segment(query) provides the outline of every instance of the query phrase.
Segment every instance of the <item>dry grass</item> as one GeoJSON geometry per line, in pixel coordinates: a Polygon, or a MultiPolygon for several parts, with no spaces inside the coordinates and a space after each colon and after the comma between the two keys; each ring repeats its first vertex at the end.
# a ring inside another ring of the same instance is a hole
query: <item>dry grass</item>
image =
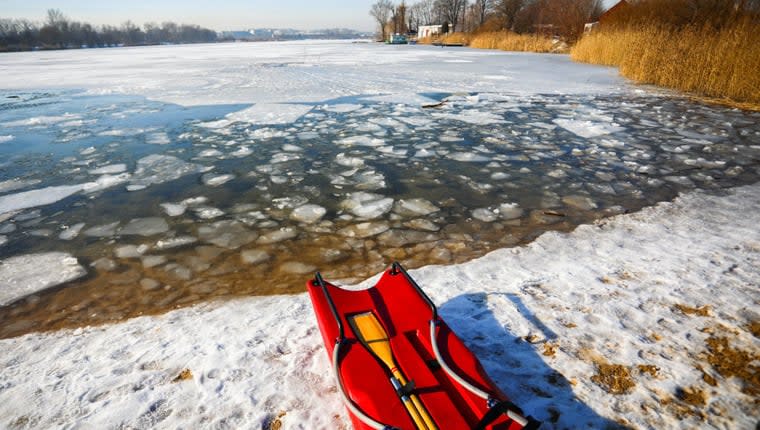
{"type": "Polygon", "coordinates": [[[450,44],[454,44],[469,45],[472,35],[469,33],[455,32],[457,33],[452,33],[441,36],[437,35],[424,38],[417,39],[417,44],[431,44],[435,43],[450,44]]]}
{"type": "Polygon", "coordinates": [[[550,38],[539,35],[519,34],[503,31],[496,32],[485,32],[476,34],[471,36],[469,46],[474,48],[489,49],[495,49],[507,51],[521,51],[545,53],[552,52],[561,52],[557,48],[556,43],[550,38]]]}
{"type": "Polygon", "coordinates": [[[584,36],[571,51],[572,58],[576,61],[614,66],[618,66],[622,75],[641,83],[654,84],[697,94],[703,96],[760,106],[760,24],[747,19],[717,30],[707,25],[676,28],[663,26],[633,27],[605,30],[584,36]]]}

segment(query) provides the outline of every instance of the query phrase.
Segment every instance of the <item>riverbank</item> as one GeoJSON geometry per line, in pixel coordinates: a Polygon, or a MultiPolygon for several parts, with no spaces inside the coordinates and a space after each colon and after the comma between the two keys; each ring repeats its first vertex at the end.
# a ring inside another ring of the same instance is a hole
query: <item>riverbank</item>
{"type": "MultiPolygon", "coordinates": [[[[436,303],[443,317],[478,356],[498,385],[529,414],[544,421],[544,428],[742,428],[752,428],[759,418],[756,411],[758,347],[760,260],[760,185],[751,185],[717,195],[695,192],[630,215],[622,215],[580,228],[569,234],[548,233],[527,246],[497,251],[462,265],[428,266],[411,273],[436,303]]],[[[349,428],[349,422],[334,385],[334,380],[306,294],[207,303],[155,317],[143,317],[116,324],[0,340],[3,373],[0,388],[0,414],[3,426],[59,428],[68,425],[208,428],[219,426],[266,428],[349,428]]]]}

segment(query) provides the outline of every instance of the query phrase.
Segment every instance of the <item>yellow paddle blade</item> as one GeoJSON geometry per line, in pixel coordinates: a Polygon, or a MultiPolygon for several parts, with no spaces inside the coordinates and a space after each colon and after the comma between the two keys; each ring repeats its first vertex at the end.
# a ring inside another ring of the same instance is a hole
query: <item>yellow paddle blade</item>
{"type": "Polygon", "coordinates": [[[372,312],[367,312],[351,316],[351,324],[354,329],[355,333],[366,346],[393,372],[396,368],[387,334],[377,318],[372,312]]]}

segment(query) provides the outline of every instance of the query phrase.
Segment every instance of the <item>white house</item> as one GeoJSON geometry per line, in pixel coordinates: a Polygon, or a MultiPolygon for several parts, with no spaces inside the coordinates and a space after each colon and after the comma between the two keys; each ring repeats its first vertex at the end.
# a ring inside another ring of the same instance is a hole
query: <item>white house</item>
{"type": "Polygon", "coordinates": [[[432,36],[441,34],[443,29],[443,25],[426,25],[418,27],[418,33],[417,37],[421,39],[422,38],[430,37],[432,36]]]}

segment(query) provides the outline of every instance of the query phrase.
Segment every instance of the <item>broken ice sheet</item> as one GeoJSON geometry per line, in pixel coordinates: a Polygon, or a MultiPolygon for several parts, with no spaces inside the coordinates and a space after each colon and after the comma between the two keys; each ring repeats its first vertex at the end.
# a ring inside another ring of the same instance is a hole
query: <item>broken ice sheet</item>
{"type": "Polygon", "coordinates": [[[67,253],[59,252],[50,252],[15,256],[0,261],[0,286],[0,306],[6,305],[20,298],[38,291],[76,279],[85,275],[86,271],[78,262],[76,258],[67,253]]]}

